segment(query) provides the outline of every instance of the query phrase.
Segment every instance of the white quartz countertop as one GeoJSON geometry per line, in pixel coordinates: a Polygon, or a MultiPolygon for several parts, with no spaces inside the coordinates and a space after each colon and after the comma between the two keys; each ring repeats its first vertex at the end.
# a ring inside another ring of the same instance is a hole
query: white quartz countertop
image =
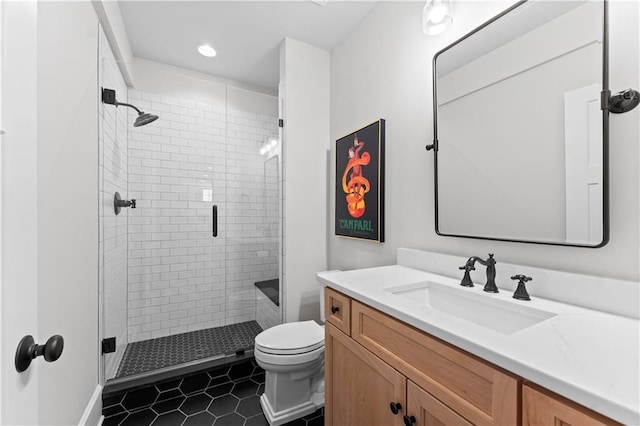
{"type": "Polygon", "coordinates": [[[503,289],[497,294],[483,293],[481,284],[471,288],[460,287],[458,280],[399,265],[357,270],[320,272],[316,276],[321,283],[484,359],[515,374],[624,424],[640,425],[640,320],[557,302],[532,295],[532,301],[519,301],[512,298],[512,291],[503,289]],[[503,333],[418,304],[384,290],[385,288],[419,283],[433,281],[462,290],[501,299],[505,302],[553,312],[558,315],[511,334],[503,333]]]}

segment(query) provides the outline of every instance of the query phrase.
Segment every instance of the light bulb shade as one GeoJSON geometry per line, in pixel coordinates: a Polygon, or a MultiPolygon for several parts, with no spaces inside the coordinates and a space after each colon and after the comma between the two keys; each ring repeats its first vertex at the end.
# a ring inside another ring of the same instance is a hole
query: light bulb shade
{"type": "Polygon", "coordinates": [[[423,10],[422,22],[423,26],[423,32],[427,35],[431,36],[441,34],[449,28],[453,21],[451,13],[451,0],[427,0],[426,4],[423,10]]]}
{"type": "Polygon", "coordinates": [[[202,44],[197,47],[198,52],[203,56],[208,57],[215,57],[217,53],[216,51],[211,45],[207,44],[202,44]]]}

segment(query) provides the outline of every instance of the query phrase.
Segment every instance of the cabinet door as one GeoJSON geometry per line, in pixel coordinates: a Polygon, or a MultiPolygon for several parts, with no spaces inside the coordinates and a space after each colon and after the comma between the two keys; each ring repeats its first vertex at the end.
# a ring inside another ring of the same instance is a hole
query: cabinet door
{"type": "Polygon", "coordinates": [[[406,403],[406,378],[401,374],[330,324],[325,324],[325,426],[332,426],[391,426],[402,426],[406,403]],[[393,414],[390,408],[390,403],[399,403],[401,407],[397,414],[393,414]]]}
{"type": "Polygon", "coordinates": [[[523,426],[590,426],[619,425],[619,423],[600,415],[561,397],[542,390],[529,385],[523,385],[523,426]]]}
{"type": "Polygon", "coordinates": [[[407,410],[408,416],[412,416],[416,419],[414,425],[419,426],[442,426],[446,425],[467,426],[473,425],[468,422],[462,417],[435,398],[412,382],[408,380],[407,389],[407,410]]]}

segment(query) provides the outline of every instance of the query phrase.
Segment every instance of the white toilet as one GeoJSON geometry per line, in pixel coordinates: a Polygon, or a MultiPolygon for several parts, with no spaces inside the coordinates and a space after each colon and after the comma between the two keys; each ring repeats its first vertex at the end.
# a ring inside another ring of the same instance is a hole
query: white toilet
{"type": "MultiPolygon", "coordinates": [[[[314,321],[304,321],[277,325],[262,332],[256,336],[254,354],[256,361],[265,371],[265,393],[259,398],[265,416],[271,426],[278,426],[309,414],[324,406],[324,326],[320,326],[314,321]]],[[[324,320],[323,297],[321,297],[321,319],[324,320]]]]}

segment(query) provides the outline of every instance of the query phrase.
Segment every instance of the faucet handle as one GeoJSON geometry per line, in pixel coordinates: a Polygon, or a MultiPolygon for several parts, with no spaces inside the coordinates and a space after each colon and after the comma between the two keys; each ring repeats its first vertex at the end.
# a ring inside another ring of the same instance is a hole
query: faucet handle
{"type": "Polygon", "coordinates": [[[467,264],[458,268],[461,270],[465,270],[464,275],[462,280],[460,284],[461,286],[470,287],[474,287],[474,285],[469,273],[471,270],[475,270],[475,266],[467,264]]]}
{"type": "Polygon", "coordinates": [[[513,298],[520,300],[531,300],[529,295],[526,289],[525,283],[533,280],[533,278],[520,274],[519,275],[515,275],[510,278],[513,280],[519,280],[518,285],[516,290],[513,295],[513,298]]]}

